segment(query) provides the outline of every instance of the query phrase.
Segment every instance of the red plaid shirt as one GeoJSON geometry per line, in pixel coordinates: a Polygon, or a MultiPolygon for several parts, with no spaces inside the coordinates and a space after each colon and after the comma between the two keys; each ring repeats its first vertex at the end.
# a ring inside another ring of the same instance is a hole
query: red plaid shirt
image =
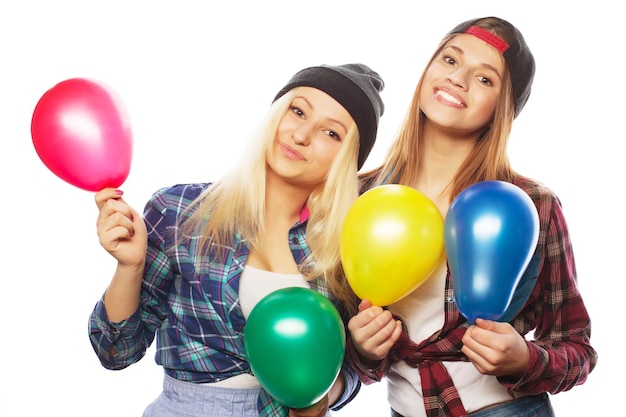
{"type": "MultiPolygon", "coordinates": [[[[513,183],[527,192],[537,206],[540,222],[539,241],[534,255],[538,274],[531,274],[520,312],[513,311],[514,317],[507,320],[522,336],[534,330],[534,339],[527,341],[530,351],[530,359],[526,373],[521,377],[498,377],[498,381],[505,386],[512,397],[547,392],[554,394],[583,383],[597,363],[597,353],[590,344],[591,324],[589,315],[577,286],[577,278],[574,258],[567,226],[558,197],[543,185],[524,177],[520,177],[513,183]]],[[[392,362],[402,360],[419,370],[422,385],[423,405],[429,417],[462,417],[468,415],[442,361],[469,361],[461,351],[462,338],[468,324],[453,302],[454,293],[452,280],[448,269],[443,300],[445,307],[444,327],[420,343],[410,340],[405,330],[391,352],[375,369],[367,368],[361,361],[349,339],[347,353],[359,375],[362,382],[368,384],[379,381],[385,376],[392,362]]]]}

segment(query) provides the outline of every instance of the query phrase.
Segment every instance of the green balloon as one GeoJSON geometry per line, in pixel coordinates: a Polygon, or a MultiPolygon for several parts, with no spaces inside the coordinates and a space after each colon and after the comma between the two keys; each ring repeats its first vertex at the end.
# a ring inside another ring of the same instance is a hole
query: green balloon
{"type": "Polygon", "coordinates": [[[337,309],[327,298],[308,288],[290,287],[274,291],[263,298],[251,311],[245,329],[245,348],[251,368],[263,388],[281,404],[290,408],[306,408],[318,402],[330,389],[340,371],[345,352],[345,328],[337,309]]]}

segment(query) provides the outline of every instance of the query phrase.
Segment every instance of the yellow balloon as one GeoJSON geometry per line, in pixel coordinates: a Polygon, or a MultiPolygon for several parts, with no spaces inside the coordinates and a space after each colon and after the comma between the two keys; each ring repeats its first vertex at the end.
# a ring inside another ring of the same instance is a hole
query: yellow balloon
{"type": "Polygon", "coordinates": [[[354,292],[362,299],[369,299],[374,305],[386,306],[398,301],[416,289],[427,280],[444,254],[444,220],[435,203],[418,190],[404,185],[389,184],[373,188],[362,194],[354,203],[348,212],[342,228],[340,240],[340,254],[346,276],[354,292]]]}

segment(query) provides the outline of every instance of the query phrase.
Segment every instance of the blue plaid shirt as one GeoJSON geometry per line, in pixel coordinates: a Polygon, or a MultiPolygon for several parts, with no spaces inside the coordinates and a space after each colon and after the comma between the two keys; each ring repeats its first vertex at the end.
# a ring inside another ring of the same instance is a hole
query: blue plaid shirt
{"type": "MultiPolygon", "coordinates": [[[[157,344],[155,359],[168,375],[180,380],[192,382],[215,382],[243,373],[251,373],[244,346],[244,332],[245,322],[238,296],[240,278],[249,254],[249,248],[244,239],[236,235],[222,257],[200,255],[199,245],[200,237],[196,235],[182,245],[174,246],[177,224],[184,211],[210,184],[201,183],[175,186],[158,190],[147,203],[144,212],[144,219],[148,232],[148,247],[139,308],[132,316],[122,322],[109,322],[102,298],[96,305],[89,319],[89,335],[91,343],[103,366],[108,369],[122,369],[140,360],[156,336],[157,344]]],[[[289,231],[290,250],[300,266],[310,252],[305,236],[306,209],[301,219],[289,231]]],[[[342,369],[347,386],[342,397],[332,409],[339,410],[359,392],[360,382],[345,358],[342,369]]],[[[260,416],[286,416],[288,411],[262,390],[258,403],[260,416]]],[[[329,298],[329,292],[322,279],[310,281],[310,288],[329,298]]]]}

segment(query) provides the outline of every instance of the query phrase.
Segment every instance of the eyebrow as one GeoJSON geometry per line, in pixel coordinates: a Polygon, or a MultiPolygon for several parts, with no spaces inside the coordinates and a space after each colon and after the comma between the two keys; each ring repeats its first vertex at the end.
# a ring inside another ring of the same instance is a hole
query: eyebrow
{"type": "MultiPolygon", "coordinates": [[[[501,79],[503,77],[502,76],[497,68],[487,63],[483,62],[481,66],[496,73],[501,79]]],[[[446,48],[450,48],[454,50],[460,54],[461,55],[465,55],[464,50],[454,45],[451,44],[446,46],[446,48]]],[[[445,51],[445,47],[442,51],[443,52],[445,51]]]]}

